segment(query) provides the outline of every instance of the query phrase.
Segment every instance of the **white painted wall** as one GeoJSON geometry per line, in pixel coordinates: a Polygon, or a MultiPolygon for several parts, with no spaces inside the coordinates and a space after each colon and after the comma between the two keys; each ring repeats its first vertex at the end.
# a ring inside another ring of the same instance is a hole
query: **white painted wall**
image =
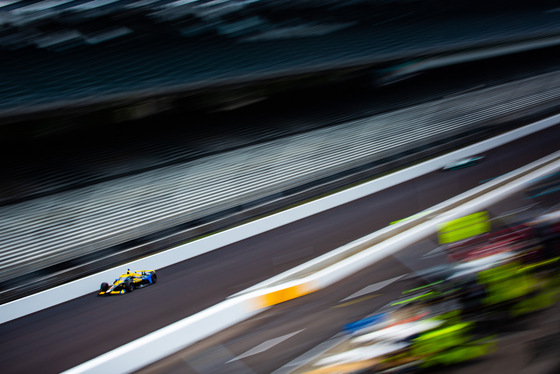
{"type": "Polygon", "coordinates": [[[101,282],[113,279],[120,274],[127,268],[134,269],[160,269],[262,233],[377,192],[442,168],[446,164],[464,157],[483,153],[489,150],[538,131],[554,126],[560,122],[560,115],[556,115],[474,145],[464,148],[397,172],[309,203],[245,224],[187,244],[181,245],[160,253],[111,269],[26,297],[0,305],[0,324],[30,314],[93,292],[98,289],[101,282]]]}
{"type": "MultiPolygon", "coordinates": [[[[114,373],[130,373],[178,351],[217,332],[232,326],[266,309],[259,309],[260,301],[268,293],[297,285],[302,285],[307,288],[317,290],[327,287],[418,241],[436,233],[440,224],[488,207],[497,202],[526,187],[531,181],[560,170],[560,150],[553,155],[497,179],[488,186],[481,186],[465,193],[460,197],[453,198],[429,210],[440,212],[436,215],[430,214],[430,218],[420,217],[412,218],[419,223],[413,227],[352,256],[313,273],[305,277],[299,277],[297,272],[291,271],[276,277],[286,282],[262,288],[238,295],[195,315],[191,316],[64,372],[68,374],[109,372],[114,373]],[[516,175],[534,168],[537,164],[553,161],[521,177],[516,175]],[[445,206],[451,206],[459,198],[463,198],[465,203],[455,208],[445,210],[445,206]],[[500,186],[501,182],[510,179],[510,183],[500,186]],[[481,188],[485,193],[481,195],[481,188]],[[468,199],[469,195],[475,198],[468,199]]],[[[317,265],[315,260],[299,266],[300,270],[317,265]]],[[[342,247],[351,251],[352,244],[342,247]]],[[[399,231],[396,224],[389,229],[399,231]]]]}

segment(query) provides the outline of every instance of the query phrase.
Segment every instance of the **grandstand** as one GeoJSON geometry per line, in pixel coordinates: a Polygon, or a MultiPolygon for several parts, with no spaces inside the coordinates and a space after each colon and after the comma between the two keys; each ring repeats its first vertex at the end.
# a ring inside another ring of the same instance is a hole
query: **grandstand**
{"type": "Polygon", "coordinates": [[[472,9],[484,8],[480,2],[469,2],[471,12],[465,11],[464,2],[453,2],[455,9],[442,4],[449,2],[353,1],[308,1],[202,0],[196,1],[172,0],[71,0],[16,1],[7,0],[0,3],[0,48],[3,62],[0,74],[0,118],[4,123],[18,121],[23,114],[35,113],[40,116],[61,108],[78,107],[82,110],[116,105],[116,100],[127,101],[119,107],[135,106],[144,100],[182,94],[213,87],[295,75],[303,73],[317,73],[343,67],[376,70],[379,66],[471,48],[498,45],[555,36],[560,33],[560,16],[547,1],[533,2],[526,8],[473,13],[472,9]]]}
{"type": "MultiPolygon", "coordinates": [[[[293,92],[320,85],[328,89],[355,90],[359,83],[376,85],[378,73],[407,64],[455,54],[523,44],[529,49],[543,40],[550,40],[549,46],[560,43],[560,15],[549,1],[533,2],[528,8],[484,9],[483,2],[455,2],[455,7],[442,6],[446,1],[391,1],[167,0],[58,0],[26,1],[0,0],[0,52],[3,58],[0,73],[0,128],[3,162],[1,166],[0,203],[7,217],[22,217],[31,212],[35,219],[13,219],[0,250],[7,253],[20,244],[23,251],[29,250],[22,238],[41,239],[47,236],[53,246],[61,244],[65,225],[78,223],[86,215],[67,215],[60,209],[65,198],[101,195],[117,202],[119,195],[140,207],[142,195],[133,188],[124,193],[95,188],[105,182],[129,179],[142,182],[149,172],[160,170],[159,176],[177,186],[178,174],[161,175],[183,169],[173,166],[208,160],[222,153],[377,114],[362,108],[351,116],[320,110],[312,111],[293,101],[293,92]],[[266,98],[282,96],[290,115],[275,111],[270,119],[266,98]],[[231,109],[257,102],[264,103],[252,118],[248,110],[241,116],[230,115],[231,109]],[[54,237],[52,222],[63,222],[55,227],[61,238],[54,237]]],[[[526,108],[552,108],[556,92],[539,97],[541,87],[530,84],[533,97],[526,108]]],[[[87,222],[92,232],[109,223],[103,212],[87,222]]],[[[403,102],[382,102],[377,112],[393,110],[411,103],[396,95],[403,102]]],[[[158,232],[137,230],[125,233],[127,243],[158,232]]],[[[59,259],[53,271],[76,264],[71,256],[59,259]]],[[[95,210],[98,204],[92,199],[82,206],[95,210]]],[[[165,231],[176,224],[170,221],[159,228],[165,231]]],[[[95,244],[98,251],[108,249],[101,243],[95,244]]],[[[209,221],[208,217],[197,215],[196,219],[209,221]]],[[[10,283],[0,285],[3,293],[10,283]]],[[[119,192],[128,189],[120,183],[119,192]]],[[[239,210],[237,204],[227,209],[239,210]]],[[[181,219],[180,224],[194,224],[181,219]]]]}

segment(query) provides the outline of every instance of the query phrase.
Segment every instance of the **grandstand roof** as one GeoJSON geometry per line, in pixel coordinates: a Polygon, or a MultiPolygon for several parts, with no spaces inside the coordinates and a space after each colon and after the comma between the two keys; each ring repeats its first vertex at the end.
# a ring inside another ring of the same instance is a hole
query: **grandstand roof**
{"type": "MultiPolygon", "coordinates": [[[[407,2],[398,0],[369,2],[359,1],[177,0],[0,0],[0,51],[4,59],[0,76],[0,118],[57,108],[112,102],[126,98],[143,100],[147,97],[185,91],[208,86],[326,69],[337,66],[354,66],[473,47],[560,34],[560,15],[543,0],[541,5],[522,10],[486,11],[473,14],[460,12],[444,7],[434,8],[425,5],[438,0],[407,2]]],[[[485,2],[471,0],[470,7],[475,10],[485,2]]]]}

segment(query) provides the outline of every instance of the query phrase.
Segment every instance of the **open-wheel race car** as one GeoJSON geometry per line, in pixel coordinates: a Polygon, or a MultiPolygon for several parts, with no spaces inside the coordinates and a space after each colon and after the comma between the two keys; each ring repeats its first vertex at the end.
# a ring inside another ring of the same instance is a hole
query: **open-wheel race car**
{"type": "Polygon", "coordinates": [[[137,270],[133,272],[127,269],[127,272],[121,275],[110,285],[105,282],[102,283],[98,295],[102,295],[123,294],[132,292],[136,288],[140,288],[157,283],[157,276],[155,270],[137,270]]]}

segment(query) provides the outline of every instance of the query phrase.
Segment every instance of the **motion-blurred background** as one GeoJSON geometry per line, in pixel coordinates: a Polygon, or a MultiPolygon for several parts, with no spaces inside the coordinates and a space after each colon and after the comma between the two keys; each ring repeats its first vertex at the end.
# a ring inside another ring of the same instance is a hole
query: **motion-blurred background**
{"type": "MultiPolygon", "coordinates": [[[[367,0],[0,0],[0,302],[5,303],[261,216],[281,208],[473,143],[559,112],[560,6],[553,0],[514,1],[367,0]],[[376,117],[375,127],[364,122],[376,117]],[[351,145],[363,147],[349,152],[351,145]]],[[[271,270],[276,274],[294,264],[288,262],[271,270]]]]}

